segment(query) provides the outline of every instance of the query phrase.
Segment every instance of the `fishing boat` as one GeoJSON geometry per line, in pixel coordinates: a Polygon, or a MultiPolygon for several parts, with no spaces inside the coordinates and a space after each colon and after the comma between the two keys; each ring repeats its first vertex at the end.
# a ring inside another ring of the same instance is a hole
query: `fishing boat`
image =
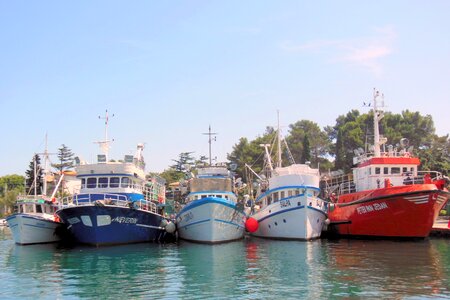
{"type": "Polygon", "coordinates": [[[14,209],[15,213],[7,217],[6,221],[12,233],[15,243],[23,245],[58,242],[61,238],[58,232],[58,228],[63,228],[63,224],[55,214],[56,210],[60,209],[60,205],[56,200],[55,196],[64,176],[63,174],[50,197],[46,195],[47,189],[47,178],[49,171],[47,164],[48,158],[47,146],[44,153],[45,162],[43,186],[43,193],[38,195],[37,182],[37,172],[41,172],[34,158],[34,180],[29,192],[34,188],[34,195],[18,195],[14,209]]]}
{"type": "Polygon", "coordinates": [[[79,160],[75,168],[77,175],[81,182],[80,192],[62,200],[66,207],[55,212],[66,225],[76,242],[97,246],[106,245],[164,241],[166,237],[166,231],[175,231],[175,225],[164,217],[161,206],[165,204],[165,192],[164,181],[154,177],[148,180],[145,175],[145,163],[142,153],[144,148],[144,144],[138,144],[136,155],[125,155],[124,160],[114,161],[108,159],[109,142],[106,135],[105,141],[100,142],[105,153],[98,155],[96,163],[86,164],[79,160]]]}
{"type": "Polygon", "coordinates": [[[190,241],[206,243],[221,243],[241,239],[244,235],[246,217],[242,208],[239,207],[237,197],[233,190],[233,180],[229,170],[224,166],[216,165],[198,169],[198,173],[196,177],[190,179],[189,186],[190,191],[185,200],[186,205],[179,212],[176,217],[177,227],[179,238],[190,241]]]}
{"type": "Polygon", "coordinates": [[[330,205],[329,217],[330,221],[330,228],[336,235],[347,236],[377,237],[386,238],[424,238],[428,236],[440,210],[448,200],[450,195],[445,186],[448,179],[438,172],[430,171],[422,172],[418,171],[420,163],[419,159],[413,155],[412,150],[407,139],[401,139],[400,144],[401,149],[385,145],[388,140],[379,134],[379,121],[384,117],[384,98],[378,91],[374,91],[373,104],[372,108],[374,117],[374,144],[365,150],[357,149],[353,160],[355,167],[351,176],[331,177],[324,181],[328,195],[334,204],[330,205]]]}
{"type": "Polygon", "coordinates": [[[239,206],[237,196],[234,192],[234,179],[231,173],[227,168],[225,164],[220,164],[212,165],[211,156],[211,136],[216,134],[211,132],[211,127],[209,127],[209,132],[204,134],[209,135],[209,164],[208,166],[197,169],[197,175],[190,179],[188,186],[189,192],[185,199],[185,204],[176,216],[177,231],[180,239],[204,243],[221,243],[241,239],[244,235],[246,217],[243,211],[243,205],[239,206]]]}
{"type": "Polygon", "coordinates": [[[61,239],[57,234],[57,228],[64,225],[53,215],[59,206],[50,200],[50,198],[43,196],[19,196],[15,205],[15,213],[7,217],[6,220],[11,231],[15,243],[24,245],[57,242],[61,239]]]}
{"type": "Polygon", "coordinates": [[[277,165],[274,169],[268,148],[271,144],[264,144],[266,158],[266,162],[269,168],[269,174],[264,178],[255,173],[254,174],[259,178],[260,182],[255,204],[252,208],[251,218],[246,222],[247,230],[254,236],[264,238],[292,240],[310,240],[320,237],[327,218],[328,202],[319,197],[321,188],[319,188],[320,178],[319,170],[312,168],[307,164],[296,164],[291,156],[290,161],[294,163],[286,167],[282,167],[281,153],[281,136],[279,128],[278,131],[278,154],[277,165]],[[250,221],[254,221],[253,225],[250,221]]]}

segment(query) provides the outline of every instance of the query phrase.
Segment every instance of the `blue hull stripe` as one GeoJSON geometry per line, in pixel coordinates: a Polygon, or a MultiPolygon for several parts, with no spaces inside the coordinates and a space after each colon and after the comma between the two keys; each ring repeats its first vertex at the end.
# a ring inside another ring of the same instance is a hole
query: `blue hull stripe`
{"type": "Polygon", "coordinates": [[[212,219],[206,219],[204,220],[197,221],[189,224],[187,224],[181,227],[187,228],[185,227],[187,227],[198,224],[208,222],[212,219]]]}
{"type": "MultiPolygon", "coordinates": [[[[291,211],[299,209],[302,209],[306,207],[303,205],[283,210],[270,214],[258,220],[258,222],[261,222],[276,215],[282,214],[291,211]]],[[[325,215],[326,217],[326,215],[327,214],[322,211],[310,206],[307,206],[308,209],[311,209],[319,212],[325,215]]]]}
{"type": "Polygon", "coordinates": [[[214,219],[214,221],[215,221],[227,224],[234,225],[232,226],[237,226],[241,228],[243,228],[245,227],[241,225],[236,223],[224,220],[218,219],[214,219]]]}
{"type": "MultiPolygon", "coordinates": [[[[232,225],[235,226],[237,226],[241,228],[244,228],[244,226],[240,225],[239,224],[224,220],[218,219],[214,219],[213,221],[219,222],[232,225]]],[[[207,222],[211,221],[211,219],[207,219],[198,221],[185,225],[181,226],[184,228],[186,228],[190,226],[207,222]]]]}
{"type": "Polygon", "coordinates": [[[186,205],[178,214],[177,217],[186,212],[196,207],[212,203],[214,203],[229,207],[233,209],[236,209],[236,204],[232,202],[227,202],[227,200],[222,198],[208,197],[205,198],[197,200],[195,200],[186,205]]]}

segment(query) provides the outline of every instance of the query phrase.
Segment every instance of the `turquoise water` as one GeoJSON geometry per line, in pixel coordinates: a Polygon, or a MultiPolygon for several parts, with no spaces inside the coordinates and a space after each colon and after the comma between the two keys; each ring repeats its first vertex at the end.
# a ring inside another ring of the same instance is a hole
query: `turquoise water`
{"type": "Polygon", "coordinates": [[[23,246],[15,245],[7,228],[0,229],[0,291],[2,299],[17,298],[66,299],[94,298],[107,299],[222,299],[236,298],[241,299],[279,299],[378,298],[416,299],[429,298],[450,298],[450,239],[430,239],[422,241],[408,241],[317,240],[310,242],[261,240],[248,238],[241,241],[218,245],[206,245],[183,242],[176,244],[143,244],[98,248],[86,247],[60,248],[56,245],[39,245],[23,246]]]}

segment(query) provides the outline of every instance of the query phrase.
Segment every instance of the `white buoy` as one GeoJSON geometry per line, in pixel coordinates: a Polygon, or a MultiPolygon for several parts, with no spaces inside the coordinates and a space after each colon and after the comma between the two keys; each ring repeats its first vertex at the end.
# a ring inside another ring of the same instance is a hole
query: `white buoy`
{"type": "Polygon", "coordinates": [[[176,228],[175,224],[172,222],[168,222],[166,226],[165,227],[166,232],[171,234],[175,232],[176,228]]]}
{"type": "Polygon", "coordinates": [[[164,228],[168,225],[168,221],[166,219],[162,219],[161,224],[160,222],[160,227],[164,228]]]}

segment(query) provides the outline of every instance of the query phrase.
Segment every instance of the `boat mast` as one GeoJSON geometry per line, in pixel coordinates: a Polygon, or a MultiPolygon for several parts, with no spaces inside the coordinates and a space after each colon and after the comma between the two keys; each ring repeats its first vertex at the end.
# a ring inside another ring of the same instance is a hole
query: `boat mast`
{"type": "MultiPolygon", "coordinates": [[[[209,163],[210,167],[212,165],[211,148],[212,140],[212,136],[215,136],[219,133],[212,133],[211,130],[211,125],[209,125],[209,129],[208,133],[201,133],[204,135],[208,135],[209,137],[209,163]]],[[[216,141],[216,137],[214,137],[214,141],[216,141]]]]}
{"type": "MultiPolygon", "coordinates": [[[[105,137],[104,141],[100,141],[94,142],[99,144],[102,151],[106,158],[106,161],[108,161],[108,157],[110,145],[111,140],[110,142],[108,139],[108,127],[109,119],[108,110],[106,110],[105,117],[98,116],[99,119],[104,119],[105,121],[105,137]]],[[[114,114],[111,116],[114,117],[114,114]]]]}
{"type": "Polygon", "coordinates": [[[374,155],[375,157],[379,157],[381,156],[381,152],[380,148],[383,143],[381,141],[379,131],[379,122],[384,116],[384,110],[383,112],[384,104],[384,95],[379,93],[379,91],[374,90],[373,108],[374,118],[374,155]],[[381,103],[377,102],[381,99],[381,103]]]}
{"type": "Polygon", "coordinates": [[[279,112],[277,109],[277,128],[278,126],[277,133],[277,140],[278,156],[277,167],[280,167],[280,169],[282,165],[281,146],[281,138],[280,125],[279,116],[279,112]]]}

